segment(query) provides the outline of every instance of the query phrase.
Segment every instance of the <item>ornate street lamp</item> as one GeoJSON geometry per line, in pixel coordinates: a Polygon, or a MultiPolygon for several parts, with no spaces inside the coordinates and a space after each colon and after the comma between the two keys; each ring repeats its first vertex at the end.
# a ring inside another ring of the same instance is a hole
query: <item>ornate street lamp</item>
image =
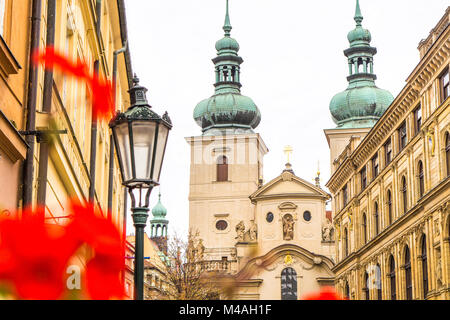
{"type": "Polygon", "coordinates": [[[167,112],[161,117],[153,111],[147,101],[146,96],[147,89],[139,85],[139,80],[136,76],[133,80],[133,87],[129,90],[131,105],[124,113],[118,113],[109,123],[113,136],[123,182],[123,185],[127,187],[132,201],[131,206],[133,221],[135,228],[135,265],[134,276],[136,300],[143,300],[144,274],[144,261],[143,257],[144,231],[148,217],[150,193],[153,187],[159,185],[159,179],[169,132],[172,128],[172,124],[167,112]],[[137,205],[134,190],[138,190],[139,202],[137,205]],[[146,191],[144,202],[142,202],[142,191],[146,191]]]}

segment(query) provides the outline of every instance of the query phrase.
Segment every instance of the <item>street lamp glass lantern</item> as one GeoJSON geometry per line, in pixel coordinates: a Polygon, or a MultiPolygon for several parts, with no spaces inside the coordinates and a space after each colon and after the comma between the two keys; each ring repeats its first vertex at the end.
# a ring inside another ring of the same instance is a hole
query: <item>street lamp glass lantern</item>
{"type": "Polygon", "coordinates": [[[151,187],[159,184],[160,173],[167,143],[168,134],[172,126],[171,120],[166,113],[161,117],[152,110],[146,99],[146,93],[147,89],[138,85],[138,79],[134,79],[134,86],[130,90],[131,106],[123,113],[118,113],[111,121],[109,125],[111,127],[118,158],[124,186],[131,187],[151,187]]]}

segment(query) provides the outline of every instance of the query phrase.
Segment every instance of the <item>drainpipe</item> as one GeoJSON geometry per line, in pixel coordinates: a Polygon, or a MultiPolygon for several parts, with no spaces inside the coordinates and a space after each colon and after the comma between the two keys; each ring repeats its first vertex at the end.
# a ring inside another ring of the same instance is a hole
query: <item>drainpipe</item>
{"type": "MultiPolygon", "coordinates": [[[[111,215],[112,211],[113,191],[114,169],[114,141],[112,135],[110,135],[110,148],[109,159],[110,159],[109,163],[108,194],[108,219],[110,220],[112,219],[111,215]]],[[[124,46],[113,53],[113,71],[112,76],[113,94],[114,104],[117,110],[116,98],[117,78],[118,58],[118,54],[126,52],[127,46],[127,42],[125,42],[124,46]]]]}
{"type": "MultiPolygon", "coordinates": [[[[26,129],[28,131],[35,131],[36,113],[37,92],[38,78],[38,68],[34,64],[32,60],[32,56],[35,51],[39,49],[39,48],[41,13],[41,7],[42,3],[41,0],[33,0],[32,5],[31,30],[30,41],[29,66],[29,75],[27,93],[27,106],[26,129]]],[[[23,191],[23,208],[32,205],[33,189],[34,156],[35,138],[33,135],[26,135],[25,139],[29,147],[26,154],[26,158],[24,162],[23,191]]]]}
{"type": "MultiPolygon", "coordinates": [[[[45,206],[46,198],[47,175],[49,155],[49,145],[48,141],[45,137],[40,145],[39,162],[39,168],[37,182],[38,180],[37,201],[38,205],[45,206]]],[[[53,69],[46,69],[44,77],[43,100],[43,104],[42,113],[51,114],[51,110],[53,87],[53,69]]],[[[55,40],[55,24],[56,4],[56,0],[48,0],[47,15],[47,28],[46,43],[47,47],[53,47],[55,40]]]]}
{"type": "MultiPolygon", "coordinates": [[[[94,114],[92,111],[91,137],[90,148],[90,177],[89,198],[89,202],[94,203],[95,197],[95,180],[96,168],[95,163],[96,165],[97,143],[97,127],[98,129],[97,119],[94,119],[94,114]]],[[[97,15],[96,30],[97,37],[100,41],[101,33],[101,0],[96,0],[96,17],[97,15]]],[[[94,63],[94,76],[99,77],[99,72],[100,60],[96,60],[94,63]]]]}

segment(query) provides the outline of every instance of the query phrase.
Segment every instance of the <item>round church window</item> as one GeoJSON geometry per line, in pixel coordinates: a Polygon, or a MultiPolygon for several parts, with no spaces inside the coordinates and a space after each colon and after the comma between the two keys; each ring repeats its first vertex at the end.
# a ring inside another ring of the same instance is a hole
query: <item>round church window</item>
{"type": "Polygon", "coordinates": [[[274,217],[273,213],[269,212],[270,213],[267,213],[266,217],[266,221],[270,223],[273,221],[274,217]]]}
{"type": "Polygon", "coordinates": [[[303,217],[305,221],[310,221],[311,219],[311,213],[309,211],[305,211],[303,214],[303,217]]]}
{"type": "Polygon", "coordinates": [[[224,220],[220,220],[216,222],[216,229],[221,231],[225,230],[228,226],[228,223],[224,220]]]}

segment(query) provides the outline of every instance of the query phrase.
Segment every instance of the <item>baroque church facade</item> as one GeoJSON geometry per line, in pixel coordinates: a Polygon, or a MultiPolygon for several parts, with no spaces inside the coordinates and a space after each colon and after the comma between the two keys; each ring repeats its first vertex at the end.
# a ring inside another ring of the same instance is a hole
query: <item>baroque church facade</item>
{"type": "Polygon", "coordinates": [[[262,183],[263,161],[268,149],[259,133],[254,132],[261,120],[261,112],[252,99],[241,94],[240,72],[243,59],[238,55],[239,43],[231,37],[231,27],[227,0],[226,18],[223,29],[225,33],[224,37],[216,43],[217,56],[213,60],[215,67],[215,92],[213,96],[200,102],[194,109],[194,118],[203,134],[186,138],[191,152],[189,206],[189,226],[192,231],[197,231],[204,247],[203,259],[208,266],[208,270],[222,271],[237,281],[233,295],[233,299],[273,299],[296,300],[308,293],[318,291],[320,287],[333,285],[334,277],[332,270],[335,264],[334,233],[330,215],[327,216],[326,204],[332,197],[320,187],[319,183],[312,184],[296,176],[289,162],[279,176],[265,184],[262,183]]]}

